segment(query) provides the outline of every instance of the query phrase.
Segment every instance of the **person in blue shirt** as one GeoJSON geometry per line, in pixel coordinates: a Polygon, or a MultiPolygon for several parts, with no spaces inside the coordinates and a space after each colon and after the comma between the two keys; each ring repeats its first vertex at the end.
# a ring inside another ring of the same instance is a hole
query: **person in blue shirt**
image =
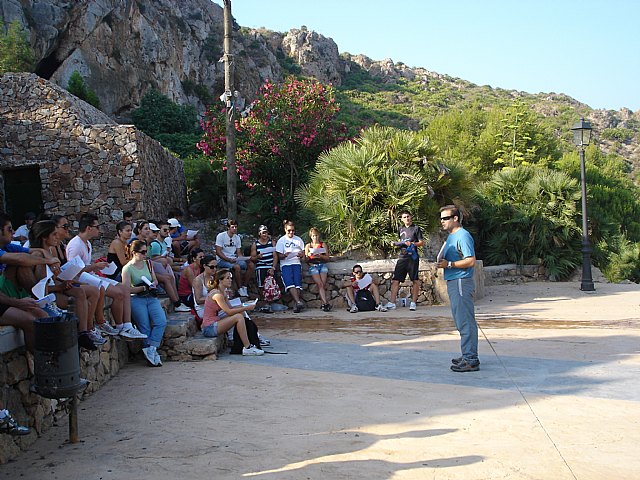
{"type": "Polygon", "coordinates": [[[447,205],[440,208],[440,220],[442,229],[449,233],[441,254],[438,259],[437,268],[444,268],[444,278],[447,282],[447,289],[453,317],[461,338],[461,348],[462,356],[452,359],[451,370],[455,372],[467,372],[479,370],[480,362],[478,358],[478,329],[474,312],[474,303],[475,283],[473,277],[476,260],[473,239],[469,232],[461,226],[462,217],[458,208],[454,205],[447,205]]]}

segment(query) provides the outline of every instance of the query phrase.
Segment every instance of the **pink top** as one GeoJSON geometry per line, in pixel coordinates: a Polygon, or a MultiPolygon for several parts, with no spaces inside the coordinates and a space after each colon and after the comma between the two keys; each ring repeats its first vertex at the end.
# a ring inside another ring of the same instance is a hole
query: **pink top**
{"type": "MultiPolygon", "coordinates": [[[[179,296],[188,296],[192,294],[192,286],[187,279],[186,275],[182,274],[179,279],[178,288],[177,292],[179,296]]],[[[186,267],[192,269],[195,277],[200,274],[199,268],[197,264],[193,264],[186,267]]]]}
{"type": "Polygon", "coordinates": [[[218,315],[221,309],[217,302],[211,299],[211,293],[205,299],[203,320],[201,328],[205,328],[214,323],[218,322],[220,319],[218,315]]]}

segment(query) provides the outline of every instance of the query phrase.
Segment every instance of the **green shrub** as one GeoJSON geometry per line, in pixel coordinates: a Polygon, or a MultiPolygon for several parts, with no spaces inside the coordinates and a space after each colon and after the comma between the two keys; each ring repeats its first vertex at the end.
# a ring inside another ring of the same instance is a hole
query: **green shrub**
{"type": "Polygon", "coordinates": [[[0,17],[0,75],[9,72],[28,72],[32,71],[34,64],[34,58],[29,39],[28,32],[24,30],[20,22],[17,20],[11,21],[5,34],[2,27],[4,23],[2,17],[0,17]]]}
{"type": "Polygon", "coordinates": [[[100,107],[100,102],[97,95],[93,90],[86,86],[85,81],[78,71],[74,71],[70,77],[67,87],[67,90],[74,95],[99,109],[100,107]]]}

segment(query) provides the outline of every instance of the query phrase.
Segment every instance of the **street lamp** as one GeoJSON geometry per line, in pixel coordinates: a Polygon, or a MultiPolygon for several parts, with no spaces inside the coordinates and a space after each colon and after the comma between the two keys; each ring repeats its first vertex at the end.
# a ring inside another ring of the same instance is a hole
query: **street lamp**
{"type": "Polygon", "coordinates": [[[585,155],[584,148],[589,145],[592,129],[590,123],[582,119],[571,128],[574,135],[574,143],[579,148],[581,177],[582,203],[582,276],[580,289],[583,291],[595,291],[591,270],[591,247],[588,236],[587,213],[586,178],[585,163],[585,155]]]}

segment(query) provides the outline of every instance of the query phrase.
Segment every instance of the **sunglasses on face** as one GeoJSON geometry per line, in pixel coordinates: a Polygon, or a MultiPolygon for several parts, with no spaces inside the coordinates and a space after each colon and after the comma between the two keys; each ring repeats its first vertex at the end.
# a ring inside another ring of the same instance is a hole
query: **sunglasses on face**
{"type": "Polygon", "coordinates": [[[144,254],[146,255],[147,254],[147,250],[143,250],[139,251],[135,252],[135,253],[144,254]]]}
{"type": "Polygon", "coordinates": [[[451,219],[455,216],[454,215],[450,215],[448,216],[440,217],[440,221],[446,221],[451,219]]]}
{"type": "Polygon", "coordinates": [[[212,269],[216,268],[217,265],[207,265],[205,266],[212,269]]]}
{"type": "Polygon", "coordinates": [[[353,271],[354,274],[361,274],[364,272],[361,270],[357,270],[359,271],[353,271]]]}
{"type": "Polygon", "coordinates": [[[70,224],[66,223],[67,224],[59,225],[56,227],[59,228],[63,229],[68,230],[70,226],[70,224]]]}

